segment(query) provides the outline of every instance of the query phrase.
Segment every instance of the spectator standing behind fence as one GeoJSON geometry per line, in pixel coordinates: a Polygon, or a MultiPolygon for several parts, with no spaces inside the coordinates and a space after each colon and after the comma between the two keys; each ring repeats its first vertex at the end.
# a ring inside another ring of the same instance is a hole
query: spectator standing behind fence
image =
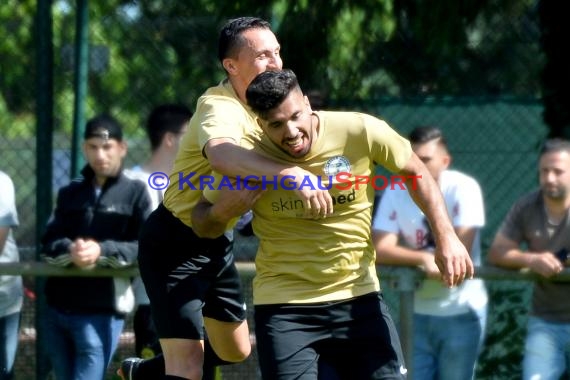
{"type": "MultiPolygon", "coordinates": [[[[23,302],[23,286],[21,276],[14,276],[0,275],[0,380],[9,380],[13,378],[13,367],[18,345],[20,318],[20,314],[23,302]]],[[[13,234],[13,229],[19,225],[16,207],[14,185],[8,175],[0,171],[0,263],[14,263],[19,261],[19,252],[13,234]]]]}
{"type": "MultiPolygon", "coordinates": [[[[125,176],[143,181],[147,187],[152,203],[152,210],[156,209],[162,201],[166,187],[161,186],[161,182],[151,183],[153,176],[161,172],[167,177],[172,169],[182,136],[187,130],[187,125],[193,113],[186,106],[177,104],[163,104],[154,108],[149,115],[146,122],[145,130],[150,143],[151,155],[144,164],[125,170],[125,176]]],[[[135,351],[137,356],[145,359],[150,358],[161,352],[160,345],[151,314],[150,303],[141,278],[137,277],[133,282],[133,289],[135,297],[134,329],[135,339],[135,351]]],[[[158,180],[166,181],[165,176],[158,180]]]]}
{"type": "MultiPolygon", "coordinates": [[[[441,274],[435,263],[433,252],[435,248],[433,237],[425,216],[406,191],[397,187],[392,189],[388,188],[383,193],[373,221],[373,236],[377,254],[376,263],[419,266],[426,272],[427,277],[416,292],[414,302],[414,331],[413,366],[415,378],[423,380],[464,380],[473,378],[477,359],[484,337],[488,298],[483,281],[479,279],[468,280],[456,288],[446,288],[440,282],[441,274]]],[[[475,265],[481,265],[480,229],[484,226],[484,208],[481,190],[476,180],[458,171],[448,170],[451,160],[446,141],[440,130],[434,127],[418,127],[408,135],[414,151],[425,164],[441,190],[452,223],[459,238],[468,250],[475,265]]]]}
{"type": "MultiPolygon", "coordinates": [[[[122,172],[122,163],[127,151],[126,143],[122,139],[122,128],[115,119],[107,115],[100,115],[88,121],[84,133],[83,151],[88,164],[81,170],[82,178],[73,181],[59,191],[55,210],[42,239],[42,250],[48,263],[63,266],[74,266],[87,270],[97,266],[122,267],[136,262],[139,230],[152,208],[145,184],[140,181],[127,178],[122,172]]],[[[102,380],[119,340],[124,324],[125,314],[133,309],[134,299],[128,278],[93,277],[48,277],[45,287],[47,304],[46,319],[46,340],[49,344],[49,354],[57,380],[102,380]]]]}
{"type": "MultiPolygon", "coordinates": [[[[406,374],[397,333],[382,296],[375,266],[375,253],[370,234],[373,187],[355,183],[357,177],[371,178],[376,163],[403,175],[408,183],[416,183],[409,188],[434,225],[435,238],[440,245],[436,254],[451,286],[462,282],[465,276],[471,277],[473,268],[467,252],[454,233],[435,181],[429,177],[427,169],[413,153],[408,141],[399,135],[383,121],[368,115],[354,112],[313,112],[307,99],[299,87],[296,76],[289,69],[278,72],[267,71],[258,75],[246,90],[248,103],[258,116],[264,137],[253,148],[283,162],[294,162],[320,176],[320,182],[311,185],[330,188],[331,195],[336,201],[334,213],[324,219],[316,220],[304,217],[303,205],[292,193],[290,184],[265,185],[266,190],[253,207],[253,228],[260,241],[256,262],[256,274],[253,285],[255,327],[259,361],[263,379],[271,380],[314,379],[404,379],[406,374]],[[347,182],[340,183],[338,177],[346,175],[347,182]]],[[[203,201],[193,211],[193,219],[196,233],[212,237],[223,232],[228,221],[237,214],[229,212],[240,191],[223,186],[223,191],[213,206],[203,201]]],[[[216,195],[205,190],[203,194],[213,200],[216,195]]]]}
{"type": "Polygon", "coordinates": [[[570,250],[570,219],[569,215],[570,203],[570,142],[562,139],[549,139],[544,144],[540,152],[538,166],[540,188],[518,199],[507,214],[494,239],[488,257],[489,262],[496,265],[514,269],[527,268],[543,277],[534,284],[530,314],[527,324],[527,329],[523,363],[523,380],[559,380],[566,372],[566,379],[569,374],[570,342],[570,282],[550,282],[552,277],[561,272],[568,263],[568,250],[570,250]],[[526,249],[521,249],[521,244],[526,245],[526,249]]]}

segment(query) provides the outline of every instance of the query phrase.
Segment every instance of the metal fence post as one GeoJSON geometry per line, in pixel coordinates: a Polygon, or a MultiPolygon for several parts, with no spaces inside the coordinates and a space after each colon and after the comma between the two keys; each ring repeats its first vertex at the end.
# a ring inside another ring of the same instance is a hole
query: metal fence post
{"type": "Polygon", "coordinates": [[[89,23],[88,0],[77,0],[76,30],[74,58],[74,95],[73,134],[71,156],[71,178],[75,178],[80,174],[84,161],[81,151],[82,136],[85,126],[85,103],[87,95],[87,87],[89,68],[89,41],[88,37],[89,23]]]}
{"type": "MultiPolygon", "coordinates": [[[[36,143],[37,149],[36,164],[36,256],[39,260],[41,238],[52,208],[52,170],[53,100],[53,75],[52,0],[38,0],[35,17],[37,21],[36,25],[37,57],[36,61],[37,69],[37,86],[36,91],[37,103],[36,112],[37,116],[36,143]]],[[[36,361],[36,379],[41,380],[46,379],[50,368],[47,357],[47,349],[44,339],[43,328],[46,304],[43,292],[44,278],[36,278],[35,287],[37,298],[35,321],[37,336],[35,357],[36,361]]]]}
{"type": "MultiPolygon", "coordinates": [[[[398,292],[399,296],[399,327],[400,329],[399,334],[407,370],[407,379],[413,379],[413,336],[414,326],[413,322],[414,304],[414,295],[418,282],[421,278],[422,274],[415,268],[403,267],[393,267],[389,269],[390,286],[398,292]]],[[[387,267],[383,267],[383,274],[387,267]]]]}

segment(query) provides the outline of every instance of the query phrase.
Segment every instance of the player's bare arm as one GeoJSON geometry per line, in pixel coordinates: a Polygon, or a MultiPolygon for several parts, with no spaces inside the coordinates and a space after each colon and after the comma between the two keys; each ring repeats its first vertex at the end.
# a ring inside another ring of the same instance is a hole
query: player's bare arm
{"type": "Polygon", "coordinates": [[[465,247],[457,235],[452,225],[439,187],[417,155],[413,153],[410,159],[401,172],[405,175],[407,188],[414,201],[426,216],[433,232],[436,245],[435,253],[435,262],[442,274],[442,279],[447,286],[451,287],[459,284],[466,278],[472,278],[474,274],[474,269],[472,261],[465,247]]]}
{"type": "Polygon", "coordinates": [[[219,190],[218,197],[214,205],[203,195],[192,211],[192,226],[193,230],[199,237],[206,238],[215,238],[221,236],[229,227],[230,222],[234,219],[239,217],[251,209],[264,191],[259,188],[254,190],[242,189],[238,190],[234,189],[224,188],[219,190]]]}
{"type": "MultiPolygon", "coordinates": [[[[231,176],[242,176],[253,175],[261,177],[273,178],[276,174],[279,178],[290,178],[297,184],[302,183],[303,179],[309,177],[315,185],[318,179],[312,173],[295,166],[285,166],[262,156],[254,152],[236,145],[234,141],[230,139],[221,138],[211,140],[206,144],[204,151],[214,171],[231,176]]],[[[303,201],[307,216],[315,218],[325,217],[332,214],[333,210],[333,205],[331,197],[327,190],[319,189],[316,185],[311,188],[304,186],[301,190],[295,185],[295,194],[303,201]]]]}

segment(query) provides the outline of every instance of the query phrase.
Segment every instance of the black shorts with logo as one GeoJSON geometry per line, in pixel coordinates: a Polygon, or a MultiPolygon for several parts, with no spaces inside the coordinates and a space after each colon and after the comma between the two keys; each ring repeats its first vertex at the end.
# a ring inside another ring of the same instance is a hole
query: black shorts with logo
{"type": "Polygon", "coordinates": [[[381,295],[377,292],[347,300],[310,304],[293,304],[255,305],[254,313],[258,355],[262,378],[266,380],[315,380],[319,379],[334,380],[349,380],[406,379],[406,370],[399,339],[395,326],[381,295]]]}
{"type": "Polygon", "coordinates": [[[235,265],[231,242],[224,236],[214,239],[205,239],[197,237],[191,229],[183,223],[161,204],[149,217],[143,226],[139,240],[138,260],[142,279],[151,303],[151,310],[159,338],[204,339],[203,316],[226,322],[239,322],[245,320],[246,312],[239,274],[235,265]]]}

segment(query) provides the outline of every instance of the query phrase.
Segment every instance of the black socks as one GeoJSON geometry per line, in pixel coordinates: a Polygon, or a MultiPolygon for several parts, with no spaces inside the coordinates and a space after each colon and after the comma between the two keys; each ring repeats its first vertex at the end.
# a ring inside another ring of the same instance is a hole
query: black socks
{"type": "MultiPolygon", "coordinates": [[[[135,378],[138,380],[153,380],[160,379],[164,374],[165,369],[164,358],[162,354],[160,354],[150,359],[146,359],[137,366],[135,373],[135,378]]],[[[203,371],[204,373],[203,380],[213,380],[215,376],[215,367],[222,365],[234,364],[234,363],[222,360],[214,351],[207,339],[205,342],[205,347],[203,371]]],[[[164,379],[181,379],[178,377],[167,377],[164,379]]]]}
{"type": "Polygon", "coordinates": [[[164,376],[165,368],[165,364],[163,354],[159,354],[154,357],[143,361],[136,367],[134,379],[139,380],[154,380],[159,379],[164,376]]]}

